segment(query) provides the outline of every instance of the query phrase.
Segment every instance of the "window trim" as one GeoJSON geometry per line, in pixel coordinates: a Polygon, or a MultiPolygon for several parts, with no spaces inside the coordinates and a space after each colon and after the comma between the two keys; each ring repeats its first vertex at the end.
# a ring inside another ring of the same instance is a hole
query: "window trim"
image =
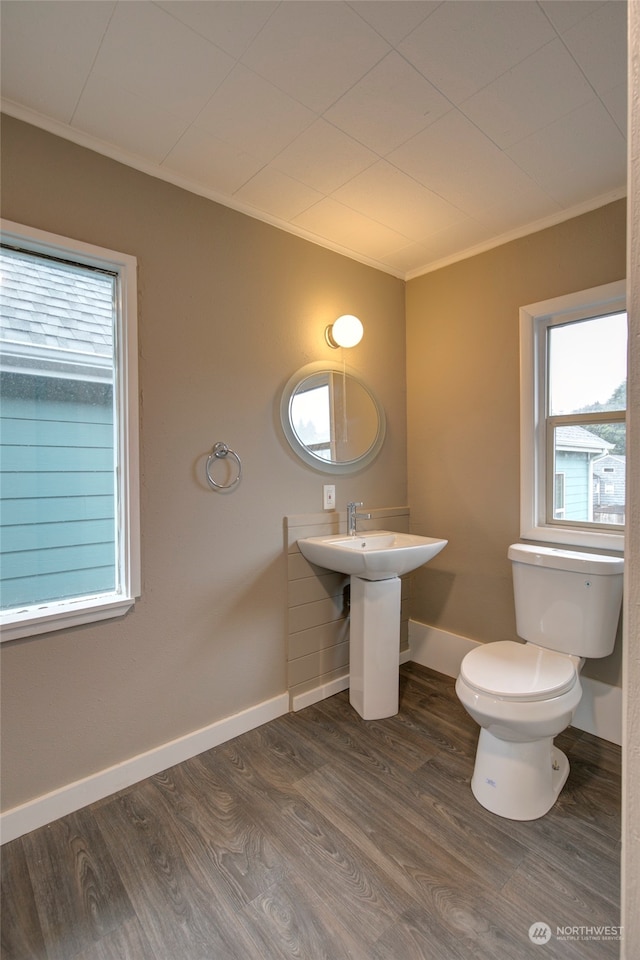
{"type": "Polygon", "coordinates": [[[115,361],[117,372],[114,385],[118,427],[115,455],[118,478],[118,591],[36,604],[20,610],[5,611],[1,617],[2,629],[0,643],[124,615],[134,604],[141,591],[140,554],[139,455],[138,360],[137,331],[137,260],[133,256],[50,233],[3,219],[0,223],[3,242],[20,247],[32,252],[71,260],[84,265],[109,270],[117,274],[117,305],[119,321],[116,327],[115,346],[115,361]]]}
{"type": "Polygon", "coordinates": [[[547,470],[548,449],[545,387],[546,377],[546,332],[552,317],[554,323],[564,323],[584,319],[603,313],[626,312],[626,279],[611,283],[521,307],[519,314],[520,338],[520,535],[522,539],[615,551],[624,551],[624,532],[583,528],[573,522],[556,520],[553,524],[547,522],[546,504],[548,495],[547,470]]]}

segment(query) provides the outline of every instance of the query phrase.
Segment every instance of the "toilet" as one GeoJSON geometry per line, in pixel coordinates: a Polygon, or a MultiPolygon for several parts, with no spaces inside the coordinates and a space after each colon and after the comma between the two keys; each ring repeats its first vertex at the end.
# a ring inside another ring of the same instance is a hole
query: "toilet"
{"type": "Polygon", "coordinates": [[[507,552],[512,564],[517,633],[525,642],[497,641],[480,645],[463,658],[455,690],[467,712],[481,727],[471,788],[478,803],[497,815],[514,820],[533,820],[545,815],[555,802],[567,778],[570,766],[566,757],[552,742],[571,722],[582,695],[579,673],[586,658],[605,657],[613,651],[621,606],[624,563],[622,558],[514,543],[507,552]]]}

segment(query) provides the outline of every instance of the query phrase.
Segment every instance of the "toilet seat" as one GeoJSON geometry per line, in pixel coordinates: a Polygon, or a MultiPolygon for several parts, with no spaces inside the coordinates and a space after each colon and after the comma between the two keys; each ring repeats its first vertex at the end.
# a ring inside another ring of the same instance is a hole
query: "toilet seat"
{"type": "Polygon", "coordinates": [[[523,644],[512,641],[498,641],[479,646],[464,657],[461,666],[460,674],[465,683],[475,691],[500,699],[514,701],[538,701],[558,697],[572,689],[576,682],[578,675],[574,658],[528,643],[523,644]]]}

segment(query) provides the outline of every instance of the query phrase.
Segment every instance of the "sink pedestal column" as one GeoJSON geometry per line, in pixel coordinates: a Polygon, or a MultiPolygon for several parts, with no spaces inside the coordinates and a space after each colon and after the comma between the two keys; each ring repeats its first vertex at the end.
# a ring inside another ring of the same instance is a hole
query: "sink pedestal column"
{"type": "Polygon", "coordinates": [[[399,713],[399,662],[401,599],[401,580],[397,577],[372,582],[351,575],[350,650],[350,703],[364,720],[384,719],[399,713]]]}

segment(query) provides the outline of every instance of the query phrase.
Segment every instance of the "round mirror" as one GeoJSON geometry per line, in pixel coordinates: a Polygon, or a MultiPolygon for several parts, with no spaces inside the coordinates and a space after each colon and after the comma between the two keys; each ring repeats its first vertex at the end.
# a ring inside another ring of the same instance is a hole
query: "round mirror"
{"type": "Polygon", "coordinates": [[[361,468],[373,460],[383,444],[385,433],[385,417],[383,409],[370,389],[354,372],[340,364],[329,361],[321,361],[305,366],[290,378],[283,392],[280,408],[282,427],[291,447],[304,462],[318,470],[329,473],[348,473],[361,468]]]}

